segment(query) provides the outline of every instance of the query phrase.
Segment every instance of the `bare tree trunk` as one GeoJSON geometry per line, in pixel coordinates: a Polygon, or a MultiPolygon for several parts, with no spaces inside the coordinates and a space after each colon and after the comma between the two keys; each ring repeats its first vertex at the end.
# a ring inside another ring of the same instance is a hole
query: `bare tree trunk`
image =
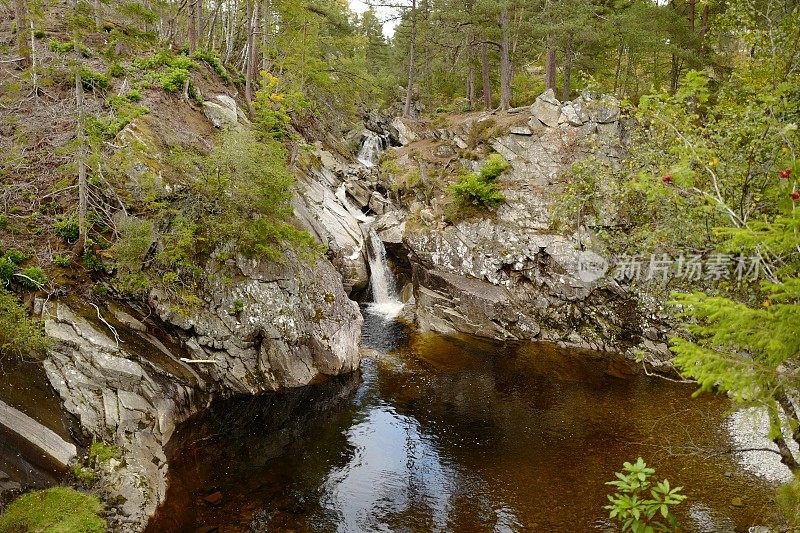
{"type": "Polygon", "coordinates": [[[501,60],[501,70],[500,75],[501,87],[500,108],[507,111],[510,107],[511,97],[511,81],[512,71],[510,59],[509,38],[509,15],[507,5],[505,5],[501,11],[499,21],[501,32],[501,46],[500,50],[501,60]]]}
{"type": "Polygon", "coordinates": [[[557,89],[556,85],[557,81],[557,59],[556,50],[552,42],[552,38],[548,36],[548,45],[546,57],[546,69],[545,75],[546,89],[551,89],[555,92],[557,89]]]}
{"type": "Polygon", "coordinates": [[[415,71],[415,50],[416,46],[417,16],[417,0],[412,0],[411,13],[411,36],[409,57],[408,76],[406,91],[406,95],[403,116],[406,117],[410,117],[413,94],[415,71]]]}
{"type": "Polygon", "coordinates": [[[572,52],[572,36],[570,35],[567,39],[564,54],[564,76],[562,94],[562,101],[569,101],[570,96],[572,52]]]}
{"type": "Polygon", "coordinates": [[[78,141],[78,149],[77,153],[78,165],[78,190],[79,194],[78,209],[78,217],[79,237],[73,250],[74,256],[79,256],[83,254],[87,236],[87,175],[86,160],[87,156],[86,149],[86,143],[84,129],[84,104],[83,100],[84,96],[80,70],[75,68],[75,78],[76,124],[76,137],[78,141]]]}
{"type": "Polygon", "coordinates": [[[201,48],[205,48],[203,38],[205,31],[203,0],[195,0],[196,6],[196,24],[198,39],[197,45],[201,48]]]}
{"type": "Polygon", "coordinates": [[[245,99],[251,116],[254,110],[252,105],[253,93],[253,89],[254,65],[252,60],[254,56],[253,48],[254,44],[253,4],[254,0],[246,0],[246,28],[247,36],[245,56],[245,99]]]}
{"type": "Polygon", "coordinates": [[[16,28],[16,37],[18,54],[21,59],[18,63],[21,68],[27,68],[31,63],[31,53],[32,51],[29,38],[29,31],[30,23],[26,0],[14,0],[14,5],[16,28]]]}
{"type": "Polygon", "coordinates": [[[613,92],[616,96],[618,88],[621,72],[621,66],[624,49],[624,43],[621,42],[618,49],[618,54],[616,67],[615,72],[614,84],[612,93],[613,92]]]}
{"type": "Polygon", "coordinates": [[[687,17],[689,28],[693,33],[695,31],[696,5],[696,0],[688,0],[687,5],[687,17]]]}
{"type": "Polygon", "coordinates": [[[188,5],[188,47],[190,53],[195,51],[197,47],[197,15],[196,13],[198,0],[189,0],[188,5]]]}
{"type": "Polygon", "coordinates": [[[489,64],[488,43],[484,41],[481,46],[481,66],[482,72],[483,98],[484,108],[488,110],[492,108],[492,94],[490,74],[489,64]]]}
{"type": "Polygon", "coordinates": [[[261,54],[262,59],[261,64],[261,69],[266,71],[269,68],[267,54],[267,49],[269,42],[270,33],[271,29],[272,13],[270,0],[263,0],[262,13],[261,18],[262,16],[261,54]]]}

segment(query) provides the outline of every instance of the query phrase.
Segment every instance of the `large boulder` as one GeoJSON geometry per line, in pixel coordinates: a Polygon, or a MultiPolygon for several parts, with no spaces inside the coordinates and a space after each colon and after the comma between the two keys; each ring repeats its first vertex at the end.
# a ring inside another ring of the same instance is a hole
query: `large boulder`
{"type": "Polygon", "coordinates": [[[557,127],[561,113],[560,103],[556,98],[553,90],[549,89],[537,98],[530,108],[530,114],[542,123],[550,127],[557,127]]]}

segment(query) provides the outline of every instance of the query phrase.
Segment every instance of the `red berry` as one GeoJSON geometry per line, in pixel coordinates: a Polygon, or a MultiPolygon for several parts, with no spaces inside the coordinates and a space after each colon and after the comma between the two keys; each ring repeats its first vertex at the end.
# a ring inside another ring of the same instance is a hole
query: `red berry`
{"type": "Polygon", "coordinates": [[[800,200],[800,192],[795,191],[795,192],[790,193],[790,195],[789,195],[792,200],[800,200]]]}
{"type": "Polygon", "coordinates": [[[792,171],[791,169],[787,168],[788,169],[781,170],[779,173],[780,178],[784,179],[788,179],[791,177],[792,171]]]}
{"type": "Polygon", "coordinates": [[[670,175],[665,175],[661,177],[663,183],[667,184],[671,184],[673,180],[672,176],[670,175]]]}

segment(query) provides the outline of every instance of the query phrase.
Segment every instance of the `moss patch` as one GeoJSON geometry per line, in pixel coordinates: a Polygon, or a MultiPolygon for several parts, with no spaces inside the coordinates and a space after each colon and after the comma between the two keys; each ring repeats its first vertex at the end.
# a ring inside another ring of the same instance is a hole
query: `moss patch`
{"type": "Polygon", "coordinates": [[[99,514],[103,508],[99,499],[95,496],[79,492],[68,487],[56,487],[46,490],[27,493],[11,503],[0,518],[0,533],[8,533],[24,531],[33,531],[45,533],[103,533],[106,529],[106,522],[99,514]]]}

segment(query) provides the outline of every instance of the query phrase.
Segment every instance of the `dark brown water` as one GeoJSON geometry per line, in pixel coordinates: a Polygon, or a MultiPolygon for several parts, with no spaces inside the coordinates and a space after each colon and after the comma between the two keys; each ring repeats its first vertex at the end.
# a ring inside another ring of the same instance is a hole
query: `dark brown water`
{"type": "Polygon", "coordinates": [[[685,531],[746,531],[750,525],[770,523],[774,514],[770,487],[739,469],[731,456],[720,452],[729,446],[723,424],[729,405],[716,397],[690,398],[694,388],[632,373],[625,361],[543,345],[509,346],[407,331],[398,325],[367,317],[365,343],[391,353],[364,363],[361,378],[343,378],[281,396],[219,404],[208,415],[184,427],[174,440],[179,444],[173,455],[168,501],[151,525],[151,531],[191,531],[210,526],[225,532],[266,531],[330,532],[413,532],[614,531],[603,508],[609,489],[604,484],[624,462],[642,456],[663,476],[684,487],[688,498],[678,513],[685,531]],[[218,490],[222,499],[212,504],[203,499],[218,490]]]}

